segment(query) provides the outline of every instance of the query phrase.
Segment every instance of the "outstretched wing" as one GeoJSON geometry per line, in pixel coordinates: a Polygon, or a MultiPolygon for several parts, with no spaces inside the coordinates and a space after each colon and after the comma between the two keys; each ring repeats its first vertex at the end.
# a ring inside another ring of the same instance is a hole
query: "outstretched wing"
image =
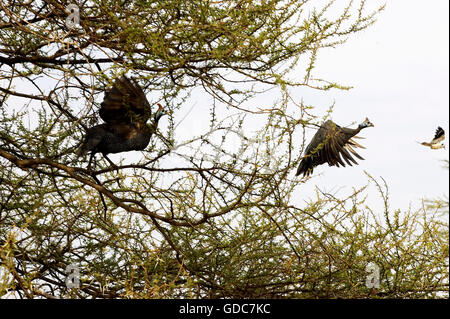
{"type": "Polygon", "coordinates": [[[105,92],[105,96],[100,109],[99,114],[103,121],[109,124],[129,123],[138,121],[144,123],[148,120],[151,114],[151,110],[150,105],[142,89],[136,81],[130,81],[127,77],[123,76],[115,81],[113,87],[109,89],[105,92]]]}
{"type": "Polygon", "coordinates": [[[312,172],[314,167],[322,164],[327,163],[331,166],[341,166],[345,167],[347,165],[358,164],[353,157],[354,156],[362,160],[364,159],[355,152],[354,147],[364,147],[348,137],[343,131],[341,127],[331,121],[326,121],[316,133],[305,151],[305,155],[300,164],[296,175],[304,174],[302,175],[307,176],[312,172]]]}
{"type": "Polygon", "coordinates": [[[330,160],[328,153],[328,149],[330,148],[328,144],[329,134],[329,129],[336,125],[331,121],[327,121],[321,126],[312,139],[308,145],[305,150],[303,159],[300,163],[296,173],[297,176],[301,174],[305,176],[309,176],[313,172],[313,168],[318,165],[325,163],[330,160]]]}
{"type": "Polygon", "coordinates": [[[352,146],[357,146],[354,141],[350,142],[339,126],[336,125],[335,128],[331,128],[328,132],[328,143],[325,143],[324,149],[326,153],[327,160],[326,162],[331,166],[341,166],[345,167],[345,164],[352,166],[352,164],[358,164],[351,154],[356,154],[357,158],[362,158],[358,155],[357,155],[352,146]]]}
{"type": "Polygon", "coordinates": [[[440,127],[438,127],[435,134],[434,139],[429,143],[434,144],[436,144],[444,140],[445,138],[445,131],[440,127]]]}

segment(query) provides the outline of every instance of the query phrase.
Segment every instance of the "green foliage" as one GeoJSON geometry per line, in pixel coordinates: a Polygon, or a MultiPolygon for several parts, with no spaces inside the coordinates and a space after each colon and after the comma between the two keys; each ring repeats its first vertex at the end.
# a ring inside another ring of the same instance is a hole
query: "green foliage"
{"type": "Polygon", "coordinates": [[[378,180],[368,176],[369,184],[375,184],[385,205],[384,211],[376,212],[365,206],[366,186],[343,198],[318,192],[316,199],[300,204],[295,202],[308,178],[290,179],[305,141],[298,150],[298,132],[315,125],[332,112],[332,108],[323,116],[314,115],[314,106],[296,102],[290,97],[289,90],[301,86],[320,90],[345,89],[349,87],[313,77],[320,50],[342,44],[349,36],[370,26],[382,8],[367,13],[365,1],[349,1],[336,17],[330,12],[335,2],[331,1],[323,7],[315,7],[313,1],[249,0],[232,1],[176,0],[138,1],[96,0],[80,4],[80,27],[70,29],[65,22],[67,13],[62,3],[50,1],[4,1],[0,3],[0,225],[0,296],[32,298],[186,298],[250,297],[339,298],[432,298],[448,296],[448,223],[434,212],[446,206],[425,205],[419,210],[393,211],[389,208],[388,191],[378,180]],[[146,151],[138,154],[135,161],[120,160],[115,168],[103,160],[96,161],[92,172],[74,154],[84,131],[98,121],[97,111],[104,90],[116,77],[126,73],[135,77],[143,85],[152,105],[160,101],[169,111],[168,125],[157,132],[146,151]],[[208,127],[197,136],[180,136],[176,115],[194,100],[198,91],[209,93],[211,103],[208,127]],[[280,98],[271,110],[268,105],[249,107],[252,98],[269,89],[276,91],[280,98]],[[366,265],[374,262],[380,269],[380,288],[366,288],[366,265]],[[76,264],[80,271],[80,289],[66,287],[66,266],[76,264]],[[263,124],[255,134],[244,133],[247,123],[261,119],[263,124]]]}

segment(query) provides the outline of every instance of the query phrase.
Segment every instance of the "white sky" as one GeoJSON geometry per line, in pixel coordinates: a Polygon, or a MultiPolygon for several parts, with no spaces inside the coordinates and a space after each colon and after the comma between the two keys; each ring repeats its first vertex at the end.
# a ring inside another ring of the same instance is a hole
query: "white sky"
{"type": "MultiPolygon", "coordinates": [[[[322,93],[307,97],[309,103],[322,104],[326,107],[336,102],[332,120],[341,125],[348,125],[354,121],[360,122],[367,116],[375,126],[359,133],[367,139],[360,141],[367,149],[358,151],[366,160],[360,162],[359,166],[344,168],[329,167],[325,165],[320,166],[313,172],[322,174],[313,180],[321,190],[336,190],[341,186],[351,192],[351,186],[362,186],[368,181],[363,173],[363,169],[376,178],[382,176],[389,186],[391,207],[406,209],[411,202],[415,206],[420,203],[420,199],[441,197],[449,194],[449,170],[442,168],[444,159],[448,159],[449,109],[449,2],[445,0],[422,1],[416,0],[396,0],[387,2],[386,8],[379,17],[375,25],[351,38],[346,44],[322,53],[318,58],[316,73],[320,77],[355,87],[350,91],[322,93]],[[446,131],[446,149],[431,150],[416,143],[431,140],[438,125],[446,131]]],[[[369,203],[381,203],[376,195],[369,198],[369,203]]],[[[370,5],[377,5],[381,1],[373,1],[370,5]]]]}

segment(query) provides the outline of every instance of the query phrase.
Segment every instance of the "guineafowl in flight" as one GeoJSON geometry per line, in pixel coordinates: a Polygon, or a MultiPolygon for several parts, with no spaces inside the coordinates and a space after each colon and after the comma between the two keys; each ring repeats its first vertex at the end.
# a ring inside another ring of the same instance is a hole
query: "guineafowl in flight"
{"type": "Polygon", "coordinates": [[[152,115],[151,107],[142,89],[135,80],[131,81],[124,76],[115,81],[112,88],[107,90],[100,108],[99,113],[100,117],[105,123],[93,127],[88,130],[80,147],[76,152],[77,156],[82,156],[90,152],[91,155],[88,167],[90,168],[91,161],[96,153],[102,153],[105,158],[112,164],[106,155],[112,153],[117,153],[145,149],[149,143],[151,137],[157,128],[158,122],[165,112],[160,104],[158,104],[158,109],[153,115],[152,123],[146,124],[152,115]]]}
{"type": "Polygon", "coordinates": [[[435,133],[435,135],[433,139],[429,142],[423,142],[419,144],[430,147],[432,149],[436,149],[445,148],[445,144],[441,143],[445,138],[445,131],[440,127],[438,127],[435,133]]]}
{"type": "Polygon", "coordinates": [[[366,148],[353,140],[352,138],[363,138],[356,136],[362,129],[375,126],[366,118],[356,129],[345,128],[338,125],[330,120],[326,121],[319,129],[314,136],[309,144],[306,148],[304,156],[297,169],[296,176],[303,174],[303,176],[308,176],[313,173],[314,167],[326,163],[330,166],[335,166],[339,167],[341,164],[344,168],[346,163],[351,166],[354,164],[358,164],[352,156],[353,155],[359,159],[364,160],[354,149],[354,147],[366,148]]]}

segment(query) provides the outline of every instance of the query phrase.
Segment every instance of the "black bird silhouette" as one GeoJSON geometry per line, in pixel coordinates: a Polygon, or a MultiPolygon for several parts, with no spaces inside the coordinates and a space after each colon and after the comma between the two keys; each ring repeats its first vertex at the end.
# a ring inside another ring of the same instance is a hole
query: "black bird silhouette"
{"type": "Polygon", "coordinates": [[[160,104],[158,103],[159,108],[153,116],[153,121],[150,125],[146,123],[152,114],[150,105],[143,91],[137,82],[133,80],[133,82],[124,76],[116,80],[112,88],[106,91],[99,113],[100,117],[105,123],[93,127],[88,130],[80,148],[76,152],[77,156],[81,156],[91,152],[88,168],[90,168],[91,162],[96,153],[102,153],[105,158],[113,165],[106,155],[110,153],[117,153],[136,150],[143,150],[149,143],[151,137],[157,128],[158,122],[165,112],[160,104]]]}
{"type": "Polygon", "coordinates": [[[305,155],[300,163],[295,176],[297,176],[303,173],[303,176],[308,176],[313,172],[313,168],[322,164],[327,163],[331,166],[335,166],[339,167],[341,165],[345,168],[345,162],[352,167],[352,163],[357,164],[352,155],[361,160],[365,160],[361,156],[357,154],[353,147],[365,148],[353,140],[352,138],[363,138],[356,136],[362,129],[375,126],[367,118],[355,129],[341,127],[330,120],[326,121],[315,134],[305,151],[305,155]]]}

